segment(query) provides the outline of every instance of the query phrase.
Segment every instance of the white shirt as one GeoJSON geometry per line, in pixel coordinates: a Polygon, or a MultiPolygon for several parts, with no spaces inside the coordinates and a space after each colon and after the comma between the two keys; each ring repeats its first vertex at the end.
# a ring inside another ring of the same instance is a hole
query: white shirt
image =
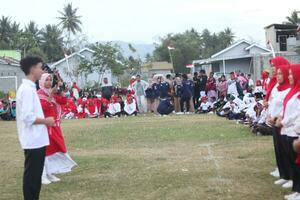
{"type": "Polygon", "coordinates": [[[37,125],[33,124],[37,118],[44,118],[44,116],[39,97],[37,95],[35,83],[27,79],[23,79],[23,81],[17,92],[16,99],[17,99],[16,104],[16,117],[19,140],[23,149],[35,149],[43,147],[49,145],[49,141],[48,132],[46,126],[41,124],[37,125]]]}
{"type": "Polygon", "coordinates": [[[234,80],[229,80],[227,81],[228,85],[227,94],[230,94],[236,97],[239,95],[237,89],[236,81],[234,80]]]}
{"type": "Polygon", "coordinates": [[[121,107],[120,103],[110,103],[108,107],[108,108],[107,112],[111,114],[115,114],[119,112],[121,112],[121,107]]]}
{"type": "Polygon", "coordinates": [[[298,98],[299,92],[298,92],[288,101],[284,114],[282,122],[283,128],[282,126],[281,133],[282,135],[286,135],[290,137],[298,137],[297,133],[295,130],[297,120],[300,118],[300,99],[298,98]]]}
{"type": "Polygon", "coordinates": [[[207,101],[206,103],[202,102],[200,105],[200,106],[203,111],[207,111],[211,105],[211,103],[207,101]]]}
{"type": "Polygon", "coordinates": [[[130,105],[127,101],[128,100],[125,100],[125,104],[124,109],[125,112],[130,115],[134,113],[137,109],[136,108],[136,102],[134,98],[133,101],[130,105]]]}
{"type": "Polygon", "coordinates": [[[268,114],[273,118],[278,117],[282,111],[283,107],[283,102],[285,97],[290,90],[290,88],[287,89],[282,91],[278,91],[277,87],[274,87],[272,91],[270,99],[272,100],[269,103],[268,114]]]}

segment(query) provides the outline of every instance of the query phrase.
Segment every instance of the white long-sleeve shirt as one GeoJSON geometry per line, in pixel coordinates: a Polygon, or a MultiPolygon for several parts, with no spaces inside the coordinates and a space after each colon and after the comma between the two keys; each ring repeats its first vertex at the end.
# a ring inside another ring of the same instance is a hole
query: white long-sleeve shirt
{"type": "Polygon", "coordinates": [[[272,117],[273,118],[278,117],[282,111],[283,107],[283,102],[285,97],[288,93],[290,90],[290,88],[287,89],[282,91],[278,91],[277,87],[274,87],[272,91],[269,103],[268,111],[268,115],[272,117]]]}
{"type": "Polygon", "coordinates": [[[280,113],[283,114],[282,126],[281,133],[282,135],[286,135],[290,137],[298,137],[297,133],[295,130],[297,120],[300,118],[300,100],[298,97],[298,96],[300,93],[299,92],[295,94],[288,102],[284,113],[280,113]]]}
{"type": "Polygon", "coordinates": [[[137,108],[135,99],[133,99],[132,103],[129,104],[126,99],[125,101],[124,110],[127,114],[131,115],[132,114],[136,111],[137,111],[137,108]]]}
{"type": "Polygon", "coordinates": [[[16,117],[18,133],[20,143],[23,149],[35,149],[43,147],[49,145],[49,141],[48,132],[46,126],[41,124],[34,124],[37,118],[44,118],[44,116],[39,97],[37,95],[35,83],[27,79],[23,79],[23,81],[17,92],[16,98],[17,100],[16,113],[16,117]]]}

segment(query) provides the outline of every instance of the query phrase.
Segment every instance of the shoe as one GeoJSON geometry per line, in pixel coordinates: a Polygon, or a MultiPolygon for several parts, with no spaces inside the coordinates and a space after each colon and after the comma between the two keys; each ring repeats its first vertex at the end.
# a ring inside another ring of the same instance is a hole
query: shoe
{"type": "Polygon", "coordinates": [[[292,188],[293,186],[293,181],[289,180],[289,181],[282,185],[282,187],[287,189],[288,188],[292,188]]]}
{"type": "Polygon", "coordinates": [[[288,200],[297,196],[298,195],[300,194],[298,192],[294,192],[294,193],[287,195],[283,196],[285,197],[283,198],[288,200]]]}
{"type": "Polygon", "coordinates": [[[50,174],[50,175],[47,176],[49,181],[54,182],[58,182],[62,180],[60,179],[59,178],[55,176],[50,174]]]}
{"type": "Polygon", "coordinates": [[[182,112],[178,112],[175,114],[180,115],[185,114],[182,112]]]}
{"type": "Polygon", "coordinates": [[[288,182],[289,181],[284,179],[280,179],[276,181],[273,183],[276,185],[282,185],[288,182]]]}
{"type": "Polygon", "coordinates": [[[42,177],[42,183],[43,185],[47,185],[51,183],[51,182],[47,177],[43,176],[42,177]]]}
{"type": "Polygon", "coordinates": [[[278,168],[277,168],[272,172],[269,174],[272,176],[278,178],[280,177],[278,168]]]}

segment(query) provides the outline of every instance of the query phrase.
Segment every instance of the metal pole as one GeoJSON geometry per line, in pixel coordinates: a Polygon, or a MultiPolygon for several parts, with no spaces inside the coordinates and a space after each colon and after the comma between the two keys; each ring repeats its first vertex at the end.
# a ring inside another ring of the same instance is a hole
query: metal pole
{"type": "Polygon", "coordinates": [[[223,70],[224,76],[226,74],[226,70],[225,61],[223,58],[223,70]]]}
{"type": "Polygon", "coordinates": [[[174,67],[173,61],[172,57],[171,50],[168,48],[170,59],[172,65],[173,71],[174,72],[175,72],[174,67]]]}

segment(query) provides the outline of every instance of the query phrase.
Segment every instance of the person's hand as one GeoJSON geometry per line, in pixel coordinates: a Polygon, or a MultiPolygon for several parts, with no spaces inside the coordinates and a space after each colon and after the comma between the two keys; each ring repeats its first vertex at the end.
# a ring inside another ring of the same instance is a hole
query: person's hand
{"type": "Polygon", "coordinates": [[[282,117],[278,117],[275,123],[275,126],[278,127],[282,127],[282,117]]]}
{"type": "Polygon", "coordinates": [[[275,126],[275,122],[274,118],[273,118],[269,116],[267,119],[267,122],[268,124],[273,126],[274,124],[275,126]]]}
{"type": "Polygon", "coordinates": [[[48,126],[54,126],[55,125],[55,121],[53,117],[49,117],[45,118],[45,125],[48,126]]]}
{"type": "Polygon", "coordinates": [[[300,141],[299,137],[296,141],[295,139],[293,143],[293,148],[296,153],[300,153],[300,141]]]}

